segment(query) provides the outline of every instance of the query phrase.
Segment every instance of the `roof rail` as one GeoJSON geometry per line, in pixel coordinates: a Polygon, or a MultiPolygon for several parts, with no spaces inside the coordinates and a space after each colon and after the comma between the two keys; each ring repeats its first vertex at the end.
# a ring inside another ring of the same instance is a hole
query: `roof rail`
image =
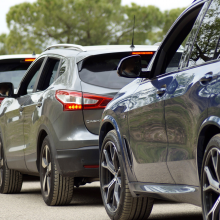
{"type": "Polygon", "coordinates": [[[74,44],[56,44],[52,45],[48,47],[47,47],[45,51],[49,50],[53,48],[61,48],[59,47],[64,48],[72,49],[76,50],[86,52],[85,48],[83,46],[74,44]]]}

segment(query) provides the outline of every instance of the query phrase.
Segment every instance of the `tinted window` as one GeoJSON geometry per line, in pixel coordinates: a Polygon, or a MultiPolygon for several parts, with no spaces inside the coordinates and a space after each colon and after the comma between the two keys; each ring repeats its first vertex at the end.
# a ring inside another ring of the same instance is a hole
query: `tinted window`
{"type": "Polygon", "coordinates": [[[60,67],[59,76],[60,76],[66,71],[67,67],[67,61],[66,60],[62,60],[62,62],[60,67]]]}
{"type": "Polygon", "coordinates": [[[29,70],[26,74],[22,82],[21,83],[18,93],[18,94],[22,96],[22,95],[26,95],[28,93],[32,93],[34,88],[34,86],[37,80],[39,75],[40,69],[44,60],[44,58],[40,58],[42,59],[37,60],[29,70]]]}
{"type": "Polygon", "coordinates": [[[17,88],[20,83],[21,80],[29,66],[30,66],[31,62],[24,62],[24,59],[15,59],[9,60],[9,59],[7,60],[1,60],[0,63],[0,82],[9,82],[13,83],[15,89],[17,88]]]}
{"type": "Polygon", "coordinates": [[[48,58],[46,63],[43,69],[40,79],[39,84],[37,89],[40,90],[44,90],[48,88],[54,81],[57,75],[58,68],[59,66],[60,60],[55,58],[48,58]]]}
{"type": "MultiPolygon", "coordinates": [[[[121,89],[121,88],[129,83],[135,79],[132,79],[121,77],[117,75],[117,67],[121,59],[132,54],[128,53],[116,53],[114,54],[110,54],[98,55],[90,57],[78,64],[79,74],[80,77],[82,81],[90,84],[102,87],[114,89],[121,89]]],[[[142,68],[146,68],[152,57],[152,55],[141,55],[142,59],[142,68]]]]}
{"type": "Polygon", "coordinates": [[[182,54],[182,52],[176,52],[170,62],[167,68],[166,69],[166,73],[169,72],[173,72],[178,70],[179,64],[182,54]]]}
{"type": "Polygon", "coordinates": [[[202,64],[215,58],[218,56],[219,51],[216,51],[216,45],[217,45],[219,41],[220,29],[220,0],[213,0],[204,18],[195,42],[192,51],[188,66],[192,66],[202,64]]]}
{"type": "Polygon", "coordinates": [[[27,85],[26,92],[23,94],[31,93],[33,92],[34,86],[39,74],[41,67],[41,66],[43,62],[44,58],[43,58],[39,60],[32,66],[32,67],[28,73],[27,76],[28,80],[27,81],[28,84],[27,85]]]}
{"type": "Polygon", "coordinates": [[[52,69],[52,74],[50,79],[49,84],[50,85],[54,82],[57,72],[59,64],[59,63],[58,59],[56,62],[55,60],[53,67],[51,67],[52,69]]]}

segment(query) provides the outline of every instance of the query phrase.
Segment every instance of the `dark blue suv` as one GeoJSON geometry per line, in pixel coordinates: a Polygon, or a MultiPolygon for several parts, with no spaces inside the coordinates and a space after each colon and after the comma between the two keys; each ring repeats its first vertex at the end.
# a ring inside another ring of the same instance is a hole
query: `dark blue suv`
{"type": "Polygon", "coordinates": [[[147,219],[151,212],[154,198],[163,199],[194,204],[202,207],[204,219],[211,220],[220,219],[220,89],[220,0],[199,0],[193,2],[179,17],[171,28],[152,59],[146,71],[141,70],[141,60],[138,55],[130,56],[122,59],[118,67],[118,74],[123,77],[132,78],[138,78],[122,89],[108,105],[103,113],[100,128],[99,146],[100,150],[100,176],[102,197],[107,212],[110,218],[116,220],[127,219],[147,219]],[[184,49],[182,53],[176,53],[182,45],[184,49]]]}

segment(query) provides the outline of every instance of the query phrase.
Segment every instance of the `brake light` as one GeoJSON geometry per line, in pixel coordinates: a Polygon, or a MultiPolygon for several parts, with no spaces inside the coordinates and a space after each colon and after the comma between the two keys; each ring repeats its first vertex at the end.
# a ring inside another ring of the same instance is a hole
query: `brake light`
{"type": "Polygon", "coordinates": [[[63,104],[63,107],[64,111],[82,110],[82,109],[86,110],[97,109],[104,109],[107,105],[112,99],[113,98],[108,97],[100,96],[92,94],[78,92],[72,91],[63,90],[60,90],[56,91],[56,99],[63,104]]]}
{"type": "Polygon", "coordinates": [[[151,51],[147,51],[149,52],[133,52],[130,54],[135,55],[152,55],[155,53],[151,51]]]}
{"type": "Polygon", "coordinates": [[[34,58],[27,58],[26,57],[25,62],[32,62],[36,59],[34,58]]]}

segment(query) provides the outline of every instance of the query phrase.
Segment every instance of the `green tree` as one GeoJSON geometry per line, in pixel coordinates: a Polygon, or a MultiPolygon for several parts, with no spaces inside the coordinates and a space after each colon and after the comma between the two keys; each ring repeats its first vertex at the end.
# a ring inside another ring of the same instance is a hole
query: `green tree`
{"type": "Polygon", "coordinates": [[[4,55],[7,54],[6,43],[7,35],[3,33],[3,34],[0,35],[0,55],[4,55]]]}
{"type": "Polygon", "coordinates": [[[151,43],[149,40],[155,30],[155,29],[162,28],[161,25],[163,21],[163,16],[162,12],[158,8],[154,6],[150,6],[146,7],[138,5],[132,2],[131,6],[125,6],[122,10],[123,15],[124,15],[122,20],[117,24],[117,33],[114,35],[111,43],[114,44],[131,44],[132,35],[133,29],[134,17],[135,15],[135,25],[134,44],[146,44],[147,40],[151,43]]]}
{"type": "Polygon", "coordinates": [[[176,9],[166,10],[163,15],[163,19],[164,19],[162,27],[163,27],[161,32],[158,36],[158,38],[160,38],[162,40],[166,34],[173,24],[174,22],[185,9],[186,8],[178,8],[176,9]]]}
{"type": "Polygon", "coordinates": [[[0,38],[0,43],[5,46],[2,47],[3,52],[12,53],[31,53],[34,51],[39,54],[48,46],[55,43],[71,43],[83,45],[124,44],[131,44],[133,25],[133,17],[136,15],[134,44],[152,44],[158,41],[161,41],[166,32],[179,14],[182,9],[178,9],[167,11],[163,14],[157,7],[153,6],[143,7],[133,3],[129,6],[121,6],[121,0],[38,0],[33,3],[24,3],[16,5],[10,8],[6,18],[8,27],[10,32],[7,36],[0,38]]]}
{"type": "Polygon", "coordinates": [[[39,0],[32,4],[28,3],[24,3],[11,7],[7,15],[7,23],[10,30],[9,38],[14,41],[8,41],[9,52],[15,51],[15,47],[18,52],[30,50],[34,50],[37,52],[43,50],[48,45],[55,43],[72,43],[84,45],[88,45],[107,44],[111,36],[112,29],[115,27],[111,24],[121,16],[119,12],[121,5],[121,0],[95,0],[91,1],[83,0],[39,0]]]}

